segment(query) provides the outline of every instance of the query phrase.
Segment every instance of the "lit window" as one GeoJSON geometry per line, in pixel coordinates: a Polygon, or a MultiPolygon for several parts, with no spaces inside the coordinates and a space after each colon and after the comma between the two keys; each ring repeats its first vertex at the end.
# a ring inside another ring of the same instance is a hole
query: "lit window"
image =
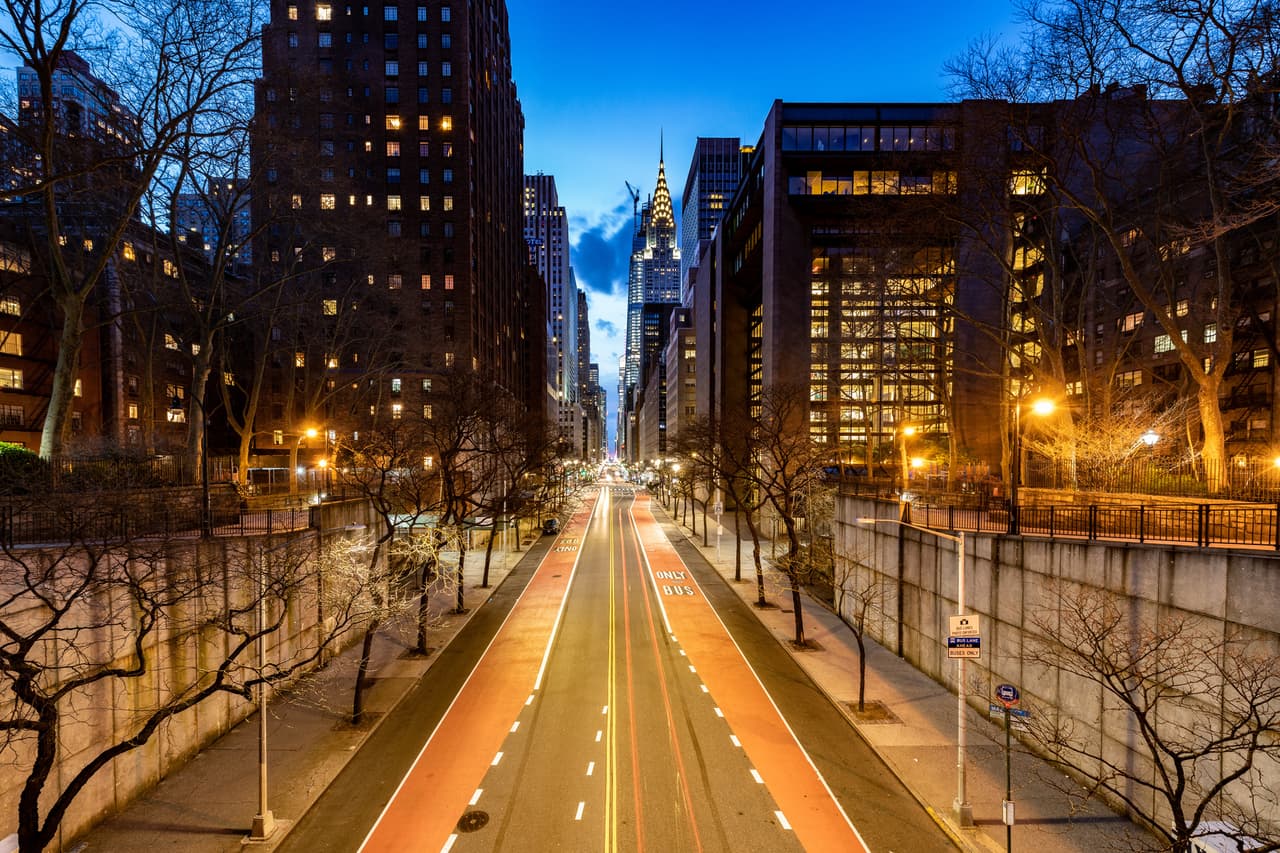
{"type": "Polygon", "coordinates": [[[1216,324],[1205,324],[1203,331],[1203,342],[1207,344],[1216,342],[1217,334],[1216,324]]]}
{"type": "Polygon", "coordinates": [[[393,211],[398,211],[402,209],[401,204],[401,197],[398,195],[389,195],[387,198],[387,209],[393,211]]]}
{"type": "Polygon", "coordinates": [[[5,388],[15,390],[22,390],[24,386],[23,379],[23,370],[12,368],[0,368],[0,388],[5,388]]]}
{"type": "Polygon", "coordinates": [[[1127,390],[1142,385],[1142,371],[1137,370],[1122,372],[1116,375],[1117,386],[1122,390],[1127,390]]]}
{"type": "Polygon", "coordinates": [[[123,245],[122,254],[125,260],[132,261],[136,259],[135,251],[133,245],[129,242],[125,242],[123,245]]]}
{"type": "Polygon", "coordinates": [[[432,378],[423,378],[421,381],[422,391],[426,393],[431,392],[432,388],[432,378]]]}
{"type": "Polygon", "coordinates": [[[328,4],[317,4],[316,9],[316,19],[322,21],[328,21],[332,19],[332,6],[328,4]]]}
{"type": "Polygon", "coordinates": [[[336,247],[324,246],[322,249],[322,260],[326,262],[334,261],[336,258],[336,247]]]}
{"type": "Polygon", "coordinates": [[[1070,382],[1066,383],[1066,391],[1069,396],[1078,396],[1083,394],[1083,382],[1080,380],[1070,382]]]}
{"type": "Polygon", "coordinates": [[[451,352],[444,353],[444,358],[445,366],[449,368],[453,367],[455,363],[455,354],[451,352]]]}
{"type": "Polygon", "coordinates": [[[451,62],[446,61],[441,63],[441,68],[440,72],[442,77],[450,77],[452,73],[451,68],[451,62]]]}
{"type": "Polygon", "coordinates": [[[295,367],[300,368],[305,367],[306,361],[306,356],[304,351],[295,351],[295,367]]]}
{"type": "Polygon", "coordinates": [[[454,290],[454,275],[450,274],[446,274],[444,278],[444,290],[454,290]]]}
{"type": "Polygon", "coordinates": [[[302,208],[302,198],[301,194],[293,194],[291,197],[291,208],[296,210],[302,208]]]}
{"type": "Polygon", "coordinates": [[[1154,342],[1153,351],[1156,354],[1168,353],[1174,349],[1171,336],[1167,334],[1156,335],[1154,342]]]}
{"type": "Polygon", "coordinates": [[[284,435],[283,431],[278,429],[273,431],[272,436],[272,441],[273,445],[283,445],[284,441],[284,435]]]}
{"type": "Polygon", "coordinates": [[[423,290],[431,290],[431,278],[430,274],[422,274],[420,278],[420,288],[423,290]]]}
{"type": "Polygon", "coordinates": [[[388,274],[388,287],[392,290],[398,290],[402,288],[402,274],[388,274]]]}
{"type": "Polygon", "coordinates": [[[393,403],[391,406],[392,419],[399,419],[402,417],[403,409],[403,404],[399,403],[393,403]]]}
{"type": "Polygon", "coordinates": [[[83,397],[83,384],[81,379],[77,378],[74,383],[73,390],[73,397],[83,397]]]}
{"type": "Polygon", "coordinates": [[[423,418],[429,420],[433,418],[433,404],[423,404],[423,418]]]}
{"type": "Polygon", "coordinates": [[[399,378],[391,378],[391,391],[393,394],[397,394],[401,393],[402,387],[402,380],[399,378]]]}
{"type": "Polygon", "coordinates": [[[444,196],[442,200],[442,209],[445,211],[453,211],[453,196],[444,196]]]}
{"type": "Polygon", "coordinates": [[[287,8],[287,20],[298,20],[298,7],[295,5],[288,5],[287,8]]]}
{"type": "MultiPolygon", "coordinates": [[[[418,118],[418,127],[419,131],[428,131],[430,127],[430,123],[429,116],[425,115],[420,115],[418,118]]],[[[420,155],[425,156],[429,153],[429,144],[423,141],[420,145],[420,155]]]]}
{"type": "Polygon", "coordinates": [[[428,19],[427,7],[421,5],[417,7],[416,13],[418,22],[426,22],[428,19]]]}
{"type": "Polygon", "coordinates": [[[401,129],[402,125],[402,118],[398,115],[387,115],[385,121],[386,129],[392,131],[397,131],[401,129]]]}
{"type": "Polygon", "coordinates": [[[338,312],[337,304],[338,306],[337,299],[325,299],[323,302],[323,313],[327,316],[336,316],[338,312]]]}
{"type": "Polygon", "coordinates": [[[1259,349],[1252,352],[1252,368],[1264,368],[1270,366],[1270,351],[1266,349],[1259,349]]]}
{"type": "Polygon", "coordinates": [[[325,357],[325,364],[328,369],[338,369],[340,361],[338,356],[334,354],[327,354],[325,357]]]}
{"type": "Polygon", "coordinates": [[[332,193],[324,193],[320,195],[320,208],[323,210],[332,210],[336,208],[336,195],[332,193]]]}
{"type": "Polygon", "coordinates": [[[8,333],[0,333],[0,354],[19,356],[23,355],[22,340],[22,334],[15,332],[8,333]]]}
{"type": "Polygon", "coordinates": [[[1142,326],[1144,316],[1144,312],[1135,312],[1125,316],[1121,322],[1121,329],[1125,332],[1132,332],[1142,326]]]}
{"type": "MultiPolygon", "coordinates": [[[[452,120],[451,116],[442,116],[440,119],[440,131],[452,131],[452,120]]],[[[446,154],[446,156],[450,156],[450,154],[446,154]]]]}
{"type": "Polygon", "coordinates": [[[430,211],[430,201],[429,196],[424,195],[420,196],[419,203],[419,209],[422,211],[430,211]]]}
{"type": "Polygon", "coordinates": [[[21,316],[22,311],[20,301],[17,297],[6,295],[0,297],[0,313],[7,314],[14,316],[21,316]]]}
{"type": "Polygon", "coordinates": [[[449,6],[442,6],[440,12],[440,22],[447,22],[451,21],[451,11],[449,6]]]}
{"type": "Polygon", "coordinates": [[[175,337],[171,334],[165,332],[164,339],[164,345],[166,349],[173,350],[178,350],[179,346],[175,337]]]}
{"type": "Polygon", "coordinates": [[[1186,316],[1189,312],[1189,300],[1185,299],[1182,299],[1177,301],[1175,309],[1176,316],[1181,317],[1186,316]]]}
{"type": "Polygon", "coordinates": [[[398,6],[392,5],[386,5],[384,8],[384,21],[394,21],[398,20],[398,6]]]}
{"type": "Polygon", "coordinates": [[[1045,180],[1042,172],[1026,170],[1019,170],[1013,172],[1010,178],[1010,194],[1015,195],[1033,195],[1045,193],[1045,180]]]}
{"type": "Polygon", "coordinates": [[[137,403],[130,403],[127,408],[128,414],[128,419],[133,420],[137,420],[139,416],[139,407],[137,403]]]}

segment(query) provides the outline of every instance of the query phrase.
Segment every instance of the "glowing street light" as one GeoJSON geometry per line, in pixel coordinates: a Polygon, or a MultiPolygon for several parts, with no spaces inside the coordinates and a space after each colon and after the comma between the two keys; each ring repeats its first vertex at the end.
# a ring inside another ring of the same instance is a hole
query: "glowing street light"
{"type": "MultiPolygon", "coordinates": [[[[1015,403],[1015,432],[1013,469],[1010,486],[1009,525],[1008,532],[1012,535],[1019,534],[1019,515],[1018,492],[1022,476],[1022,446],[1021,411],[1024,403],[1020,400],[1015,403]]],[[[1055,412],[1056,404],[1051,398],[1038,398],[1030,403],[1031,413],[1041,417],[1045,417],[1055,412]]]]}

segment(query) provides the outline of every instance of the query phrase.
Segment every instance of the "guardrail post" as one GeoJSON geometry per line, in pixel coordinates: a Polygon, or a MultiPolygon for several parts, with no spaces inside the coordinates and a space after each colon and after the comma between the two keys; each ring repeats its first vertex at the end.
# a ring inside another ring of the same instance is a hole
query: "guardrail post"
{"type": "Polygon", "coordinates": [[[1274,510],[1273,526],[1275,537],[1275,546],[1276,550],[1280,551],[1280,503],[1277,503],[1274,510]]]}
{"type": "Polygon", "coordinates": [[[1208,547],[1209,543],[1209,505],[1201,505],[1198,507],[1197,520],[1197,545],[1200,547],[1208,547]]]}
{"type": "Polygon", "coordinates": [[[1094,505],[1089,506],[1088,521],[1088,540],[1094,540],[1098,539],[1097,532],[1098,507],[1094,505]]]}
{"type": "Polygon", "coordinates": [[[1049,507],[1049,538],[1053,540],[1055,533],[1055,507],[1051,504],[1049,507]]]}
{"type": "Polygon", "coordinates": [[[1139,542],[1141,543],[1145,541],[1145,505],[1139,505],[1139,514],[1138,537],[1139,542]]]}

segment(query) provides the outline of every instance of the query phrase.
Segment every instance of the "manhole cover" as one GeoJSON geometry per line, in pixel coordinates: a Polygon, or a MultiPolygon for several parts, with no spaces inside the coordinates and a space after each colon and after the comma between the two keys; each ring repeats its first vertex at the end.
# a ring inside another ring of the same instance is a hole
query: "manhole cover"
{"type": "Polygon", "coordinates": [[[457,824],[457,829],[461,832],[473,832],[481,829],[486,826],[489,820],[489,815],[484,811],[476,810],[465,813],[459,820],[457,824]]]}

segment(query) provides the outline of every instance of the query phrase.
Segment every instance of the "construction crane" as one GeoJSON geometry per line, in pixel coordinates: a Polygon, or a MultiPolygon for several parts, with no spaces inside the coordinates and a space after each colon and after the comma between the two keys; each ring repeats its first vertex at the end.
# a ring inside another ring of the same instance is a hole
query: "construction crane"
{"type": "Polygon", "coordinates": [[[640,191],[636,188],[632,186],[629,182],[624,180],[628,191],[633,201],[633,225],[638,228],[639,217],[638,212],[640,197],[640,191]]]}

